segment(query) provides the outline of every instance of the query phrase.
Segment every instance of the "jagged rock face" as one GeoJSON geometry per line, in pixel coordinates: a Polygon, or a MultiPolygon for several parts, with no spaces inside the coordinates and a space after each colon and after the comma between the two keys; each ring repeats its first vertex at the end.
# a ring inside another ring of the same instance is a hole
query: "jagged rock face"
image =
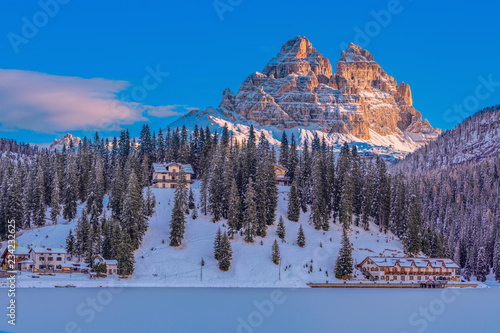
{"type": "Polygon", "coordinates": [[[342,51],[340,59],[337,64],[336,73],[332,73],[332,67],[329,60],[321,55],[311,44],[307,38],[300,36],[285,43],[277,57],[271,60],[261,73],[257,72],[248,76],[235,96],[229,89],[225,90],[219,108],[227,116],[233,119],[236,113],[245,119],[255,121],[261,125],[271,125],[281,129],[299,126],[312,126],[326,133],[341,133],[352,134],[364,140],[370,140],[370,129],[383,136],[390,134],[402,135],[403,132],[433,134],[438,135],[441,130],[435,129],[426,121],[422,121],[421,114],[413,108],[411,91],[409,85],[403,82],[399,84],[380,67],[369,52],[351,43],[346,51],[342,51]]]}
{"type": "Polygon", "coordinates": [[[71,146],[71,142],[73,143],[73,147],[78,147],[79,143],[80,145],[81,139],[78,137],[73,137],[73,135],[68,133],[68,134],[64,135],[61,139],[55,139],[51,145],[50,144],[49,150],[53,151],[54,150],[62,150],[65,145],[67,147],[65,148],[69,148],[71,146]]]}

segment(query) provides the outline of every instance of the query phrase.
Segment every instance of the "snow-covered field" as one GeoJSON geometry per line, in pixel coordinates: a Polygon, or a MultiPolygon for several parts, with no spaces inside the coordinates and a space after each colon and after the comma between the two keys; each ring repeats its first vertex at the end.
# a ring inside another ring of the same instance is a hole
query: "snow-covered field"
{"type": "MultiPolygon", "coordinates": [[[[232,242],[233,256],[231,269],[225,273],[220,271],[213,256],[213,241],[218,228],[225,229],[225,221],[214,223],[210,221],[210,216],[201,215],[195,220],[187,216],[185,239],[181,247],[173,248],[169,246],[169,220],[173,205],[174,191],[167,189],[155,189],[154,193],[157,199],[157,210],[155,215],[150,221],[149,228],[144,240],[144,244],[136,253],[136,267],[133,280],[157,282],[170,286],[251,287],[305,287],[307,282],[322,282],[335,280],[333,270],[338,251],[340,249],[341,229],[339,225],[332,225],[329,232],[317,231],[307,223],[309,214],[302,214],[300,221],[306,236],[306,247],[300,248],[296,243],[299,223],[291,222],[286,219],[288,187],[279,187],[278,219],[281,214],[285,220],[286,234],[286,243],[279,243],[282,260],[281,271],[281,280],[279,280],[279,268],[271,260],[271,247],[275,239],[279,240],[276,234],[276,225],[269,226],[267,238],[259,238],[252,244],[245,243],[239,234],[232,242]],[[203,269],[203,282],[200,277],[200,264],[202,256],[205,262],[203,269]],[[309,265],[313,265],[313,272],[309,273],[309,265]]],[[[353,256],[358,263],[369,255],[381,255],[402,254],[402,247],[399,241],[392,236],[381,234],[376,231],[376,226],[372,226],[373,231],[367,232],[355,227],[349,235],[354,248],[353,256]]],[[[192,186],[198,198],[199,181],[192,186]]]]}

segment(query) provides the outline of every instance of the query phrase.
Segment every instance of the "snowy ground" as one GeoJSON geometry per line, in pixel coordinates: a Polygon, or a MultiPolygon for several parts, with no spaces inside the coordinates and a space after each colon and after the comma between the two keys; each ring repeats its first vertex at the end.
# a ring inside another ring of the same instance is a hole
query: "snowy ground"
{"type": "MultiPolygon", "coordinates": [[[[232,241],[233,257],[231,269],[227,272],[220,272],[213,256],[213,241],[218,228],[226,229],[225,221],[214,223],[210,221],[211,217],[200,214],[197,220],[187,217],[185,238],[181,247],[173,248],[169,246],[169,224],[174,195],[174,189],[153,189],[157,202],[156,214],[149,220],[149,227],[141,246],[135,253],[135,271],[132,277],[126,280],[113,276],[92,281],[87,274],[61,274],[32,278],[32,273],[22,273],[17,279],[18,287],[49,287],[71,285],[82,287],[117,286],[144,287],[293,287],[305,287],[308,282],[335,282],[333,270],[340,245],[341,229],[340,225],[331,225],[330,232],[316,231],[308,222],[309,214],[302,214],[300,223],[290,222],[286,218],[288,187],[280,187],[277,217],[283,216],[286,228],[286,243],[279,242],[282,261],[281,269],[271,262],[271,245],[277,237],[275,225],[268,227],[268,234],[265,239],[257,238],[253,244],[245,243],[239,235],[232,241]],[[296,243],[299,224],[303,226],[306,237],[306,247],[300,248],[296,243]],[[201,257],[205,262],[203,269],[203,280],[201,280],[201,257]],[[309,272],[311,264],[314,270],[309,272]]],[[[361,228],[353,227],[349,234],[354,249],[353,256],[356,264],[371,255],[382,256],[403,255],[401,242],[391,234],[379,233],[375,225],[371,225],[371,230],[366,232],[361,228]]],[[[21,246],[31,244],[36,246],[57,247],[64,246],[69,230],[75,228],[76,221],[25,231],[16,239],[21,246]]],[[[199,182],[194,182],[193,187],[195,198],[199,198],[199,182]]],[[[360,272],[356,270],[356,278],[364,279],[360,272]]],[[[0,287],[5,287],[5,283],[0,281],[0,287]]]]}

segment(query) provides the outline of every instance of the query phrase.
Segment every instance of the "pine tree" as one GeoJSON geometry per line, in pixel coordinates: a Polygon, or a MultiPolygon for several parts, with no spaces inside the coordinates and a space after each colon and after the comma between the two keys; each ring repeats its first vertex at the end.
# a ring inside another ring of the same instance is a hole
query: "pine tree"
{"type": "Polygon", "coordinates": [[[353,263],[352,252],[349,239],[345,227],[343,231],[342,242],[342,246],[339,253],[335,266],[335,278],[340,279],[346,280],[351,278],[353,271],[353,263]]]}
{"type": "Polygon", "coordinates": [[[287,216],[288,220],[295,222],[298,222],[300,217],[300,199],[297,190],[296,185],[296,181],[294,181],[291,186],[289,195],[288,200],[287,216]]]}
{"type": "Polygon", "coordinates": [[[221,258],[221,250],[222,242],[221,244],[222,237],[222,233],[220,227],[219,227],[217,231],[216,236],[214,242],[214,256],[215,260],[219,261],[221,258]]]}
{"type": "Polygon", "coordinates": [[[221,239],[220,257],[219,262],[219,269],[222,271],[228,271],[231,266],[232,254],[231,244],[227,234],[225,230],[224,232],[221,239]]]}
{"type": "Polygon", "coordinates": [[[153,216],[155,212],[156,202],[156,198],[153,193],[150,187],[146,187],[146,197],[144,201],[144,215],[149,217],[153,216]]]}
{"type": "Polygon", "coordinates": [[[203,175],[201,180],[200,197],[201,212],[205,215],[207,215],[208,207],[208,171],[205,171],[203,175]]]}
{"type": "Polygon", "coordinates": [[[35,179],[34,194],[33,221],[36,226],[41,226],[45,225],[45,190],[43,170],[40,166],[37,171],[35,179]]]}
{"type": "Polygon", "coordinates": [[[280,239],[284,242],[286,234],[286,231],[283,218],[284,217],[280,216],[279,221],[277,228],[277,234],[280,239]]]}
{"type": "Polygon", "coordinates": [[[245,206],[246,208],[244,213],[243,228],[243,232],[245,236],[245,241],[252,243],[256,234],[256,223],[258,216],[258,209],[256,199],[256,193],[254,188],[254,184],[251,178],[250,178],[248,183],[247,190],[245,194],[245,206]]]}
{"type": "Polygon", "coordinates": [[[302,225],[300,225],[298,234],[297,243],[298,246],[303,247],[306,245],[306,240],[305,235],[303,230],[302,225]]]}
{"type": "Polygon", "coordinates": [[[229,229],[229,236],[232,238],[234,234],[236,234],[241,228],[241,217],[242,213],[241,208],[241,199],[237,187],[236,182],[233,178],[231,185],[230,193],[229,198],[229,207],[227,221],[229,229]]]}
{"type": "Polygon", "coordinates": [[[486,281],[486,277],[489,273],[490,271],[486,255],[485,247],[481,246],[478,252],[477,262],[476,265],[476,270],[475,268],[477,280],[481,282],[485,282],[486,281]]]}
{"type": "Polygon", "coordinates": [[[68,237],[66,239],[66,250],[68,254],[68,255],[72,256],[74,252],[75,240],[75,238],[72,232],[72,229],[70,229],[68,237]]]}
{"type": "Polygon", "coordinates": [[[194,194],[192,190],[192,188],[191,187],[189,191],[188,204],[188,209],[190,209],[190,210],[195,208],[195,203],[194,194]]]}
{"type": "Polygon", "coordinates": [[[68,164],[65,175],[63,197],[64,205],[63,214],[63,218],[71,222],[76,216],[77,212],[77,205],[78,195],[77,191],[78,187],[76,172],[77,174],[76,163],[71,155],[68,159],[68,164]]]}
{"type": "Polygon", "coordinates": [[[281,259],[280,254],[279,246],[277,241],[275,238],[272,248],[272,254],[271,259],[272,257],[272,262],[276,265],[278,265],[279,264],[281,259]]]}
{"type": "Polygon", "coordinates": [[[179,173],[177,185],[175,192],[174,203],[174,207],[173,207],[170,225],[170,246],[176,247],[181,245],[184,236],[185,226],[185,214],[187,206],[187,187],[184,172],[182,168],[179,173]]]}
{"type": "Polygon", "coordinates": [[[58,216],[61,214],[60,195],[59,179],[57,171],[54,173],[52,185],[51,204],[51,219],[56,225],[58,216]]]}
{"type": "Polygon", "coordinates": [[[123,194],[125,191],[125,186],[123,178],[123,174],[121,166],[117,163],[113,168],[111,184],[111,189],[109,199],[109,203],[108,207],[112,209],[112,217],[116,219],[120,220],[122,214],[123,206],[123,194]]]}
{"type": "Polygon", "coordinates": [[[141,186],[135,172],[131,171],[123,203],[123,210],[121,216],[121,220],[124,231],[128,232],[130,236],[132,245],[134,249],[138,248],[147,229],[147,219],[143,212],[144,206],[144,199],[141,186]]]}
{"type": "Polygon", "coordinates": [[[129,235],[127,231],[122,231],[120,236],[120,240],[119,245],[117,252],[117,258],[118,264],[117,266],[118,270],[118,274],[123,275],[129,275],[133,274],[135,261],[133,254],[134,248],[129,235]]]}
{"type": "Polygon", "coordinates": [[[283,131],[280,148],[279,164],[285,168],[287,168],[289,163],[289,146],[286,131],[283,131]]]}

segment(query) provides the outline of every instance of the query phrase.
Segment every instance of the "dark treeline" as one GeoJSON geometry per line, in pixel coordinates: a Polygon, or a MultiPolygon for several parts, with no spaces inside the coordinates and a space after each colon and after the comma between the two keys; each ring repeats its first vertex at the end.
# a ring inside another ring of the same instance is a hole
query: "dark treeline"
{"type": "Polygon", "coordinates": [[[36,146],[32,146],[26,143],[18,143],[16,140],[0,138],[0,156],[4,155],[5,156],[10,156],[15,159],[16,155],[32,155],[36,154],[40,149],[36,146]]]}

